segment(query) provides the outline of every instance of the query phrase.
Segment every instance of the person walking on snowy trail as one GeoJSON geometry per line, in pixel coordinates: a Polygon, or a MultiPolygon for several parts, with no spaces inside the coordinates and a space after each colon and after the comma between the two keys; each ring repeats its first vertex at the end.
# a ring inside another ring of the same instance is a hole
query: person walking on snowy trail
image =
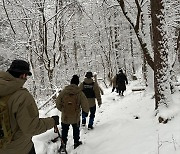
{"type": "Polygon", "coordinates": [[[116,83],[118,87],[118,91],[119,95],[124,96],[124,94],[123,94],[126,89],[126,84],[128,84],[128,81],[126,75],[124,74],[122,69],[120,69],[118,74],[117,75],[116,79],[116,83]]]}
{"type": "Polygon", "coordinates": [[[55,116],[46,118],[39,118],[39,114],[37,106],[34,99],[27,89],[22,87],[27,80],[27,76],[31,76],[32,74],[29,67],[29,63],[23,60],[14,60],[11,65],[9,69],[5,72],[1,71],[0,74],[0,98],[8,96],[7,102],[6,103],[9,115],[9,122],[11,127],[11,131],[12,135],[8,142],[3,145],[3,134],[5,138],[4,128],[0,125],[1,131],[0,138],[0,142],[2,145],[0,149],[0,154],[36,154],[33,142],[32,141],[32,136],[40,134],[50,129],[59,124],[59,116],[55,116]]]}
{"type": "MultiPolygon", "coordinates": [[[[100,107],[102,103],[100,91],[98,83],[93,81],[92,76],[93,78],[93,76],[92,72],[87,72],[85,76],[86,77],[82,83],[81,83],[79,87],[80,87],[80,88],[84,93],[88,99],[90,110],[90,114],[89,118],[88,129],[93,129],[93,125],[95,116],[96,108],[96,100],[97,98],[98,106],[100,107]]],[[[85,126],[86,124],[86,120],[87,114],[82,111],[82,125],[85,126]]]]}
{"type": "MultiPolygon", "coordinates": [[[[62,133],[62,139],[66,147],[66,145],[68,140],[67,138],[68,136],[69,126],[72,125],[73,129],[74,148],[74,149],[78,147],[78,146],[82,144],[82,141],[78,140],[80,139],[80,113],[81,109],[87,114],[89,111],[89,106],[88,101],[86,97],[79,87],[78,88],[79,82],[79,78],[77,75],[73,75],[70,85],[67,86],[60,92],[58,98],[57,96],[56,105],[57,109],[61,111],[62,113],[61,117],[62,133]]],[[[61,145],[60,150],[62,147],[61,145]]]]}
{"type": "Polygon", "coordinates": [[[117,93],[118,93],[118,87],[116,82],[117,76],[119,74],[117,74],[113,77],[112,82],[113,89],[112,87],[112,92],[114,92],[115,88],[117,93]]]}
{"type": "Polygon", "coordinates": [[[97,79],[97,73],[96,72],[92,73],[95,75],[93,75],[94,79],[94,83],[95,81],[98,85],[100,90],[100,94],[103,95],[104,95],[104,91],[103,90],[99,85],[97,79]]]}

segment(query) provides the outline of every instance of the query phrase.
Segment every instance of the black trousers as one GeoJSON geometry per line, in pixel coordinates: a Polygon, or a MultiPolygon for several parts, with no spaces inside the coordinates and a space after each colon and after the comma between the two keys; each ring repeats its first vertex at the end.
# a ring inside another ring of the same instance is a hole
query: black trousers
{"type": "MultiPolygon", "coordinates": [[[[80,136],[79,122],[78,125],[76,122],[75,124],[71,124],[73,128],[73,135],[74,143],[75,143],[79,142],[80,136]]],[[[62,127],[62,139],[65,144],[66,144],[68,139],[67,140],[69,128],[70,124],[67,124],[61,123],[62,127]]]]}
{"type": "Polygon", "coordinates": [[[36,154],[34,144],[33,145],[29,153],[30,154],[36,154]]]}

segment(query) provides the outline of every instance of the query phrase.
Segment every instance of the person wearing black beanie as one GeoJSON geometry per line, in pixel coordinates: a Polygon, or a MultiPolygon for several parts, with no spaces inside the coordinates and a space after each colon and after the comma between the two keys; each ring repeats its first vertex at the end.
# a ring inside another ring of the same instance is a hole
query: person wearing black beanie
{"type": "MultiPolygon", "coordinates": [[[[56,100],[56,105],[57,109],[61,111],[61,117],[62,135],[62,139],[66,147],[67,142],[68,140],[68,136],[69,126],[72,125],[73,129],[74,148],[74,149],[78,147],[78,146],[82,144],[82,141],[78,140],[80,139],[80,128],[79,130],[80,124],[80,114],[81,108],[86,113],[90,112],[89,111],[89,106],[87,98],[78,86],[79,82],[79,78],[77,75],[73,75],[73,76],[70,82],[70,85],[66,86],[59,94],[59,95],[56,100]]],[[[63,146],[61,146],[59,151],[63,150],[63,146]]]]}
{"type": "Polygon", "coordinates": [[[74,84],[78,86],[79,84],[79,77],[77,75],[73,75],[72,79],[71,80],[71,84],[74,84]]]}

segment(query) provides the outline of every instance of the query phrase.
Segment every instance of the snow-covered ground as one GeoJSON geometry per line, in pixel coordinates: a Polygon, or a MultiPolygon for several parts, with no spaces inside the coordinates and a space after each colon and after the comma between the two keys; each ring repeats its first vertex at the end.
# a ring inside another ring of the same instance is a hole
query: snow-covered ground
{"type": "MultiPolygon", "coordinates": [[[[124,97],[118,96],[116,92],[111,93],[111,88],[107,89],[103,89],[105,94],[102,97],[103,106],[97,109],[95,120],[94,129],[92,130],[87,130],[87,128],[81,128],[81,139],[83,144],[74,150],[73,145],[72,128],[70,128],[69,133],[67,146],[67,150],[68,154],[136,154],[180,154],[180,93],[178,90],[173,96],[173,100],[175,104],[176,108],[176,116],[170,121],[166,124],[160,124],[155,114],[154,107],[155,105],[153,97],[153,93],[150,89],[143,91],[136,91],[132,92],[132,89],[140,85],[139,81],[134,81],[127,84],[127,89],[124,97]]],[[[37,154],[57,154],[57,150],[60,145],[60,141],[53,143],[50,140],[57,136],[52,129],[44,133],[33,138],[37,154]]],[[[60,115],[60,113],[57,109],[53,109],[47,116],[50,116],[58,114],[60,115]]],[[[41,117],[45,117],[44,113],[47,112],[43,110],[39,112],[41,117]]],[[[60,124],[59,127],[60,130],[60,124]]]]}

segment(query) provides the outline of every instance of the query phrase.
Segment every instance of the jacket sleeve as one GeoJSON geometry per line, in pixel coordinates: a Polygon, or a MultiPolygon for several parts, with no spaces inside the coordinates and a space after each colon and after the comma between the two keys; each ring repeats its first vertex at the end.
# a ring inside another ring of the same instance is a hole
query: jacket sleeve
{"type": "Polygon", "coordinates": [[[83,111],[87,113],[89,112],[89,105],[88,100],[83,92],[81,92],[80,95],[80,103],[83,111]]]}
{"type": "Polygon", "coordinates": [[[126,80],[126,84],[128,84],[128,81],[127,76],[125,76],[126,80]]]}
{"type": "Polygon", "coordinates": [[[99,86],[95,81],[94,86],[94,90],[95,94],[98,104],[99,105],[103,104],[102,103],[100,91],[99,86]]]}
{"type": "Polygon", "coordinates": [[[79,86],[80,90],[83,90],[83,81],[79,86]]]}
{"type": "Polygon", "coordinates": [[[64,94],[64,90],[62,90],[59,94],[56,100],[56,106],[58,110],[62,111],[63,105],[62,99],[64,94]]]}
{"type": "Polygon", "coordinates": [[[112,80],[113,84],[113,88],[114,87],[118,86],[116,84],[116,75],[115,75],[112,80]]]}
{"type": "Polygon", "coordinates": [[[19,105],[16,115],[16,119],[18,124],[18,126],[20,129],[24,134],[32,136],[40,134],[54,127],[55,123],[53,119],[49,117],[47,118],[39,118],[39,114],[37,106],[34,100],[34,99],[31,94],[27,91],[28,92],[23,92],[19,97],[17,101],[18,101],[19,105]]]}
{"type": "Polygon", "coordinates": [[[128,84],[127,76],[124,74],[124,79],[126,84],[128,84]]]}

